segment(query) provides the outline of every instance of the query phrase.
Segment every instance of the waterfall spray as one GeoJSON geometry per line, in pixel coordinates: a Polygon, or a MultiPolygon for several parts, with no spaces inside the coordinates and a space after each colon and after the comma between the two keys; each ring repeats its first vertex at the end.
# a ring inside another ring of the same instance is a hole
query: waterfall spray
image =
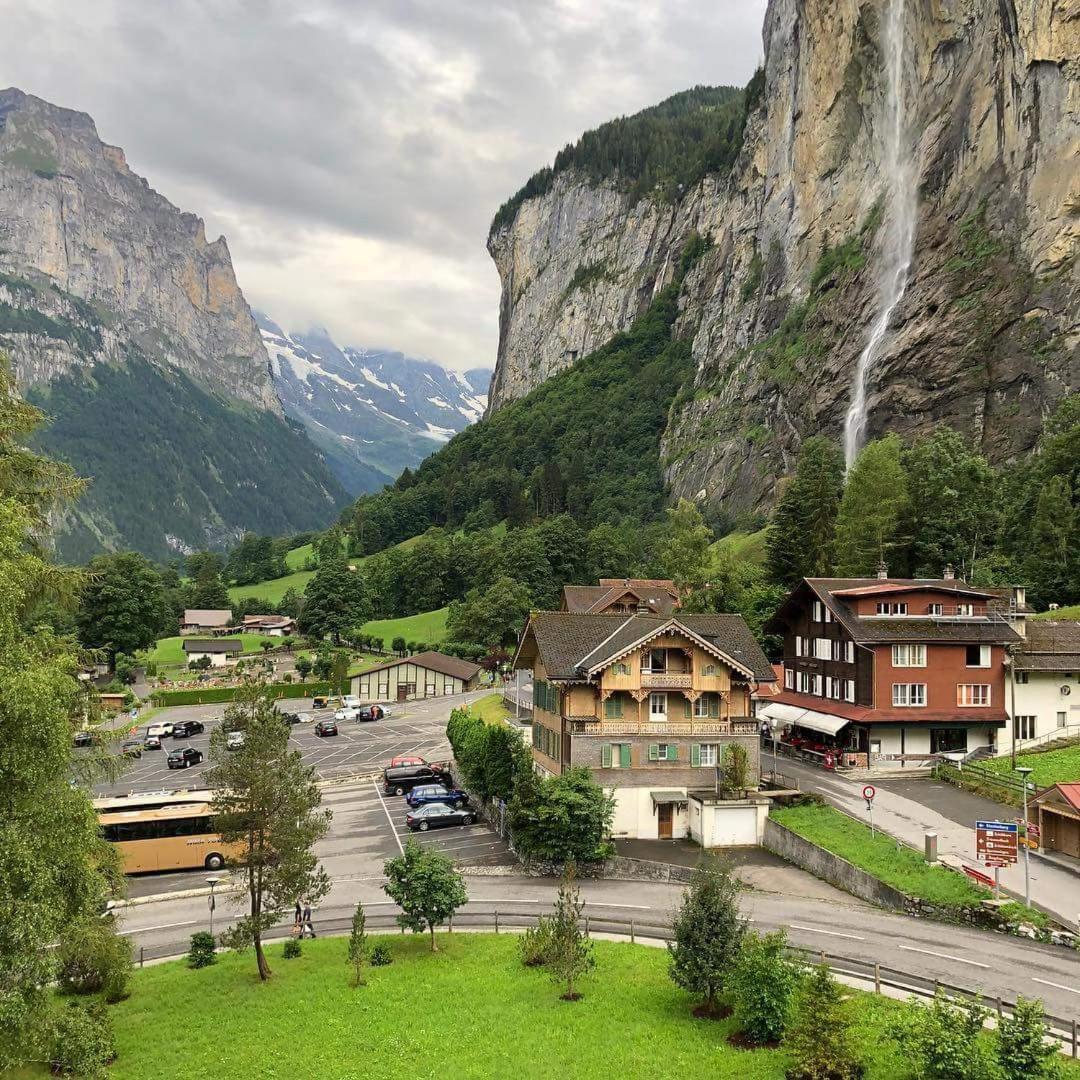
{"type": "Polygon", "coordinates": [[[908,141],[905,96],[905,0],[887,0],[882,39],[887,76],[884,135],[885,211],[886,230],[878,280],[878,313],[871,327],[867,341],[858,359],[850,405],[845,419],[844,441],[845,463],[850,468],[861,447],[867,422],[867,386],[879,359],[893,313],[906,291],[913,252],[916,226],[917,192],[915,165],[908,141]]]}

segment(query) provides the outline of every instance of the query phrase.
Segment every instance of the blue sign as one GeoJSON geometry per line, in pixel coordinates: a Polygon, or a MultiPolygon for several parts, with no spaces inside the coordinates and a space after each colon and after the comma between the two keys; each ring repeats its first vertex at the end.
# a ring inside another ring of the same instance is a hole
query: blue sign
{"type": "Polygon", "coordinates": [[[984,830],[988,832],[1007,833],[1017,833],[1019,828],[1016,823],[1012,823],[997,821],[976,821],[976,830],[984,830]]]}

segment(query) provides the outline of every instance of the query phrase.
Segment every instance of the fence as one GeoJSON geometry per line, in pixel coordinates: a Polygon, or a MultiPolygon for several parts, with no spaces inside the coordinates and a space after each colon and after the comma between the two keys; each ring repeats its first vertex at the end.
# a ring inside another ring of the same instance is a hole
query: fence
{"type": "MultiPolygon", "coordinates": [[[[938,759],[937,768],[944,778],[965,778],[989,785],[1014,797],[1018,802],[1022,801],[1024,790],[1024,782],[1017,778],[996,771],[984,765],[972,762],[954,763],[945,759],[938,759]]],[[[1029,796],[1036,792],[1036,785],[1028,781],[1027,786],[1029,796]]]]}
{"type": "MultiPolygon", "coordinates": [[[[979,991],[889,967],[872,961],[795,946],[788,946],[789,957],[803,964],[826,964],[833,973],[871,984],[876,994],[887,988],[930,999],[939,990],[960,1001],[981,1000],[995,1011],[999,1018],[1014,1013],[1017,1004],[1000,997],[987,999],[979,991]]],[[[494,908],[489,911],[469,911],[470,903],[444,924],[450,933],[456,928],[476,931],[511,932],[535,926],[541,914],[546,914],[549,906],[544,901],[506,901],[516,906],[544,904],[545,912],[509,911],[494,908]]],[[[606,934],[626,938],[632,943],[639,941],[667,942],[672,940],[671,923],[632,918],[586,915],[584,919],[585,933],[606,934]]],[[[1075,1059],[1080,1051],[1080,1019],[1066,1019],[1046,1014],[1045,1020],[1064,1048],[1075,1059]]],[[[139,946],[138,957],[140,967],[149,961],[181,956],[187,951],[188,942],[178,942],[150,947],[139,946]]],[[[367,927],[369,931],[399,929],[394,912],[371,912],[373,906],[395,906],[388,903],[367,905],[367,927]]],[[[351,931],[351,917],[320,922],[318,931],[325,936],[345,936],[351,931]]],[[[290,938],[291,926],[283,925],[264,935],[267,941],[284,940],[290,938]]]]}

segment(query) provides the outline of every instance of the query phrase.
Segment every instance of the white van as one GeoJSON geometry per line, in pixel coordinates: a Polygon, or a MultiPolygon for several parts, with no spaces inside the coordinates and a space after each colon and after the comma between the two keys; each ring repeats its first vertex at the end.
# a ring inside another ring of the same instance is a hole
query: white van
{"type": "Polygon", "coordinates": [[[341,699],[341,708],[346,709],[355,709],[360,707],[361,701],[359,697],[354,695],[344,695],[341,699]]]}

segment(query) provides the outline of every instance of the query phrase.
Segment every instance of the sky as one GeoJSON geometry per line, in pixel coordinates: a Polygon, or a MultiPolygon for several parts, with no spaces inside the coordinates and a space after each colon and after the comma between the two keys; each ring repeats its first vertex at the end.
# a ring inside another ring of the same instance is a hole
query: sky
{"type": "Polygon", "coordinates": [[[226,235],[241,287],[250,303],[290,331],[324,325],[339,343],[398,349],[460,369],[495,365],[500,281],[484,245],[497,206],[582,131],[697,84],[745,84],[762,57],[761,30],[766,0],[129,0],[0,0],[0,86],[13,85],[56,104],[91,113],[103,140],[123,147],[130,165],[176,205],[204,217],[208,236],[226,235]]]}

